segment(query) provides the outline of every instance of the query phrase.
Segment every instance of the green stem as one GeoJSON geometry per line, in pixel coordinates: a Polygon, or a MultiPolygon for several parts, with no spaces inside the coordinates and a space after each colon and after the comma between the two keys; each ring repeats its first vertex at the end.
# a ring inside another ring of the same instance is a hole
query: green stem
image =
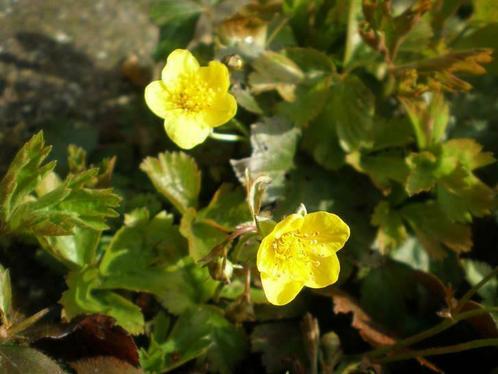
{"type": "Polygon", "coordinates": [[[290,18],[286,17],[287,18],[283,18],[280,22],[275,28],[267,39],[266,42],[266,46],[269,46],[273,40],[278,34],[285,25],[289,22],[290,18]]]}
{"type": "Polygon", "coordinates": [[[451,346],[435,347],[419,350],[405,352],[389,357],[376,361],[377,362],[382,364],[392,362],[410,359],[414,359],[418,357],[441,355],[451,353],[455,353],[467,350],[474,349],[491,346],[498,346],[498,338],[493,338],[489,339],[479,339],[468,342],[456,344],[451,346]]]}
{"type": "Polygon", "coordinates": [[[11,326],[7,331],[9,337],[14,337],[21,332],[25,330],[37,322],[47,314],[48,314],[50,310],[49,308],[46,308],[25,319],[18,323],[11,326]]]}
{"type": "Polygon", "coordinates": [[[344,55],[343,60],[343,65],[347,66],[352,58],[354,46],[354,38],[356,33],[357,25],[356,15],[357,11],[357,6],[358,0],[350,0],[348,10],[348,21],[346,42],[344,55]]]}
{"type": "Polygon", "coordinates": [[[403,349],[437,334],[451,327],[461,321],[470,318],[483,314],[495,311],[498,311],[498,307],[496,308],[487,308],[477,309],[462,313],[459,314],[452,319],[446,319],[437,325],[429,329],[402,340],[401,340],[394,344],[389,346],[384,346],[369,352],[363,356],[371,358],[379,357],[391,351],[403,349]]]}
{"type": "Polygon", "coordinates": [[[479,282],[472,287],[469,291],[467,291],[459,301],[457,306],[456,307],[452,312],[455,314],[457,314],[482,286],[498,274],[498,266],[497,266],[487,275],[479,282]]]}
{"type": "Polygon", "coordinates": [[[246,138],[242,136],[236,134],[232,134],[218,133],[212,132],[210,135],[211,138],[214,139],[218,140],[231,142],[244,141],[246,140],[246,138]]]}
{"type": "Polygon", "coordinates": [[[233,117],[232,122],[234,125],[245,137],[249,137],[250,135],[249,131],[248,130],[241,122],[234,118],[233,117]]]}

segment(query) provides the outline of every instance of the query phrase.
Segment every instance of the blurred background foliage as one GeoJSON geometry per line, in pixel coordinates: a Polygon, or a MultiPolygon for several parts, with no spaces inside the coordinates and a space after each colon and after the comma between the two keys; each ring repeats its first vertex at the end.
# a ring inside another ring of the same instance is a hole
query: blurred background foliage
{"type": "Polygon", "coordinates": [[[492,56],[497,44],[498,4],[493,0],[156,0],[140,2],[69,2],[56,9],[51,5],[7,4],[2,13],[5,42],[0,51],[0,166],[1,186],[0,242],[2,326],[0,352],[30,372],[51,373],[68,370],[84,373],[92,367],[121,372],[286,372],[483,372],[496,371],[496,311],[498,291],[496,272],[480,288],[473,288],[498,266],[497,168],[493,155],[498,148],[498,60],[492,56]],[[320,291],[305,290],[291,305],[277,308],[266,303],[254,263],[259,237],[240,225],[251,221],[252,194],[262,186],[254,183],[263,175],[272,179],[263,192],[260,216],[278,221],[304,203],[309,211],[326,210],[340,215],[351,227],[351,239],[339,254],[342,270],[338,284],[320,291]],[[229,143],[209,139],[186,155],[167,139],[160,121],[144,107],[143,87],[158,76],[167,55],[176,48],[188,48],[204,64],[216,58],[228,65],[239,107],[236,119],[218,130],[241,135],[243,142],[229,143]],[[418,351],[472,342],[443,356],[418,351]],[[29,316],[47,306],[46,326],[29,316]],[[55,15],[56,31],[39,15],[55,15]],[[90,24],[87,34],[78,39],[75,35],[90,24]],[[68,340],[82,349],[67,349],[68,340]],[[30,27],[17,25],[31,19],[30,27]],[[409,339],[428,332],[424,339],[409,339]],[[485,348],[473,349],[486,340],[485,348]]]}

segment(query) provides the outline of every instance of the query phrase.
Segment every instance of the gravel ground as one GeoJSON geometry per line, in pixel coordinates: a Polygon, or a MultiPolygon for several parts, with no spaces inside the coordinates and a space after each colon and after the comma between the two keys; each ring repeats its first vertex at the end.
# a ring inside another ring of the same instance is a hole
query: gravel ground
{"type": "Polygon", "coordinates": [[[33,132],[57,122],[78,128],[89,127],[98,132],[129,100],[130,95],[136,95],[137,90],[123,77],[122,62],[135,55],[140,65],[151,65],[151,54],[157,41],[158,31],[148,18],[148,0],[0,0],[0,171],[2,171],[2,160],[10,159],[12,154],[33,132]]]}

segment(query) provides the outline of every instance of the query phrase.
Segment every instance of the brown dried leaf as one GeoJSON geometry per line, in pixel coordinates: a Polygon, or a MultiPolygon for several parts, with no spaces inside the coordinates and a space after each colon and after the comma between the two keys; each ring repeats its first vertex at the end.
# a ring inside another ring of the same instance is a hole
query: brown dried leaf
{"type": "Polygon", "coordinates": [[[143,370],[135,367],[126,362],[111,356],[100,356],[96,357],[83,359],[70,363],[70,366],[75,370],[77,374],[144,374],[143,370]]]}
{"type": "Polygon", "coordinates": [[[350,295],[336,289],[330,288],[323,291],[329,296],[331,296],[334,304],[334,313],[338,314],[342,313],[346,314],[351,312],[353,315],[352,326],[357,329],[360,335],[365,341],[374,346],[391,345],[395,343],[396,339],[389,333],[376,324],[372,319],[350,295]]]}

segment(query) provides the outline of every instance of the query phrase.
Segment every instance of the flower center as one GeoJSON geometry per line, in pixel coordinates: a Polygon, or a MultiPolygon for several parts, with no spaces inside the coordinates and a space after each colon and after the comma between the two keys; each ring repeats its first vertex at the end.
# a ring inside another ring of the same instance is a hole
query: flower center
{"type": "Polygon", "coordinates": [[[283,234],[272,242],[272,247],[275,257],[274,271],[275,275],[281,275],[285,274],[297,280],[306,279],[311,272],[311,268],[319,265],[319,263],[311,258],[313,247],[317,242],[315,238],[319,233],[305,234],[298,231],[292,231],[283,234]]]}
{"type": "Polygon", "coordinates": [[[189,113],[198,113],[204,110],[210,106],[213,100],[215,93],[213,89],[211,88],[199,77],[195,75],[184,75],[178,78],[173,91],[171,89],[169,100],[173,103],[175,107],[189,113]]]}

